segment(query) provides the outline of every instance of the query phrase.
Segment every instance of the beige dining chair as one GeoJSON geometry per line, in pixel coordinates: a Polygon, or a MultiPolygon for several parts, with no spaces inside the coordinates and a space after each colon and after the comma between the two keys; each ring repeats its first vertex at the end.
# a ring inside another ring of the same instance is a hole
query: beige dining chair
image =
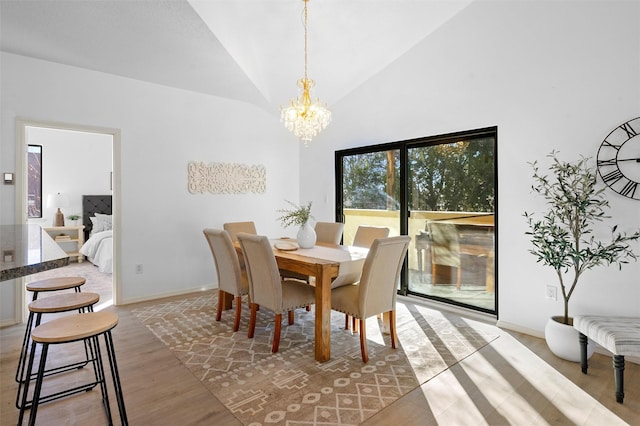
{"type": "Polygon", "coordinates": [[[375,239],[388,237],[389,233],[389,228],[385,227],[379,227],[360,225],[357,229],[354,237],[353,246],[365,248],[369,248],[372,244],[375,239]]]}
{"type": "Polygon", "coordinates": [[[206,238],[212,253],[218,279],[218,301],[216,315],[216,321],[221,321],[222,308],[225,292],[234,296],[235,304],[235,318],[233,328],[234,332],[239,330],[241,316],[242,296],[249,294],[249,289],[247,276],[241,272],[239,260],[231,239],[227,231],[216,229],[204,229],[203,232],[206,238]]]}
{"type": "Polygon", "coordinates": [[[358,284],[339,287],[331,290],[331,305],[332,309],[349,315],[359,320],[361,354],[364,363],[368,362],[368,353],[365,324],[367,318],[385,311],[389,313],[389,327],[392,347],[396,348],[397,337],[395,313],[397,284],[411,238],[407,236],[392,237],[376,239],[372,244],[364,263],[361,278],[358,284]]]}
{"type": "Polygon", "coordinates": [[[294,309],[303,308],[315,303],[315,289],[306,283],[297,280],[281,279],[280,274],[270,242],[266,236],[252,235],[241,233],[238,237],[247,267],[251,313],[249,325],[248,337],[253,339],[256,322],[256,314],[258,306],[267,308],[273,311],[275,315],[275,325],[272,346],[272,353],[278,352],[281,331],[282,313],[288,312],[288,325],[294,324],[294,309]]]}
{"type": "Polygon", "coordinates": [[[317,242],[332,244],[340,244],[341,239],[343,234],[344,224],[339,222],[317,222],[315,225],[315,230],[317,238],[317,242]]]}
{"type": "Polygon", "coordinates": [[[254,235],[258,234],[257,233],[255,223],[252,221],[247,221],[243,222],[229,222],[223,224],[223,229],[228,232],[231,239],[234,242],[238,241],[237,234],[240,233],[246,233],[254,235]]]}
{"type": "MultiPolygon", "coordinates": [[[[234,243],[238,241],[237,235],[240,233],[245,233],[253,235],[257,234],[255,223],[252,221],[245,221],[243,222],[228,222],[223,224],[223,229],[228,232],[231,239],[234,243]]],[[[245,271],[245,266],[244,259],[240,257],[239,261],[241,270],[245,271]]]]}
{"type": "MultiPolygon", "coordinates": [[[[366,248],[370,248],[374,240],[378,238],[387,238],[389,233],[389,228],[385,227],[379,227],[363,225],[359,225],[356,231],[352,245],[357,247],[366,248]]],[[[349,319],[349,314],[345,314],[345,328],[349,329],[350,320],[349,319]]],[[[355,318],[351,318],[353,323],[351,328],[353,331],[357,331],[357,326],[355,318]]]]}

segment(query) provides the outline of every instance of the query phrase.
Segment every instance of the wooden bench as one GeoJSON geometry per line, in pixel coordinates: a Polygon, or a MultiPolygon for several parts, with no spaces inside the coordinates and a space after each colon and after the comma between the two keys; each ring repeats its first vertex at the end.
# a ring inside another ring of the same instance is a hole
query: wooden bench
{"type": "Polygon", "coordinates": [[[579,340],[581,347],[581,364],[582,372],[586,375],[588,366],[587,361],[587,343],[589,338],[613,354],[614,377],[616,401],[623,404],[624,396],[624,378],[623,374],[625,361],[624,356],[640,357],[640,317],[599,316],[595,315],[581,315],[574,318],[573,326],[580,333],[579,340]]]}

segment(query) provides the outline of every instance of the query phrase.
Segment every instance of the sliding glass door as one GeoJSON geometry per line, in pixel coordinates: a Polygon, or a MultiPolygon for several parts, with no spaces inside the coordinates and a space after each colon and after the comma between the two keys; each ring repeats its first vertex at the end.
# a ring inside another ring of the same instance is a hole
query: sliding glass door
{"type": "Polygon", "coordinates": [[[497,128],[489,128],[472,131],[341,151],[336,152],[337,220],[345,222],[344,244],[350,244],[358,225],[387,226],[391,235],[408,235],[413,237],[399,290],[400,294],[410,294],[496,314],[496,181],[496,160],[497,128]]]}

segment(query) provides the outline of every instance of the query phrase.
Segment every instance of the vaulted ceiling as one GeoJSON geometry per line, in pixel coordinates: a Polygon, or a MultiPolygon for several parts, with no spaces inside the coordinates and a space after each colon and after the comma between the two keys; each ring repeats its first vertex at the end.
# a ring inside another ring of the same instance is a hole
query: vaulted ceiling
{"type": "MultiPolygon", "coordinates": [[[[297,95],[296,81],[303,76],[303,0],[0,0],[0,47],[3,51],[249,103],[274,113],[291,98],[297,95]]],[[[474,0],[311,0],[308,5],[309,77],[316,80],[316,95],[332,106],[365,81],[378,73],[469,5],[474,0]]]]}

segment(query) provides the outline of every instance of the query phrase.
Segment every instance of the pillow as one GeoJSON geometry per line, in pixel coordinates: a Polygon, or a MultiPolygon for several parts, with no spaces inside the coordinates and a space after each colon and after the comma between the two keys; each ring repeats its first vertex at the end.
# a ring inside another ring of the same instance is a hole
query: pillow
{"type": "Polygon", "coordinates": [[[90,217],[91,223],[92,221],[92,226],[91,235],[100,232],[110,230],[112,229],[112,216],[110,215],[100,214],[96,213],[94,217],[90,217]]]}

